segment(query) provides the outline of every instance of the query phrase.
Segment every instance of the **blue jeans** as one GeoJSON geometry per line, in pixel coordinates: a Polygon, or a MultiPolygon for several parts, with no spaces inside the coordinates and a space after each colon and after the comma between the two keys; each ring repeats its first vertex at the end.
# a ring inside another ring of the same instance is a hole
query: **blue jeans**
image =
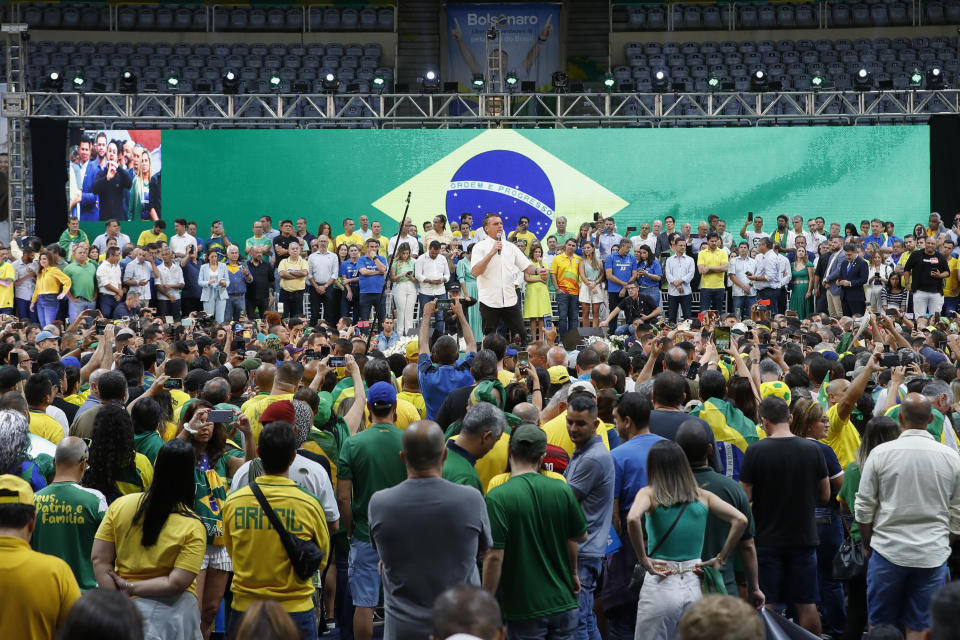
{"type": "Polygon", "coordinates": [[[700,312],[712,309],[719,313],[723,313],[725,309],[725,305],[726,289],[710,288],[701,288],[700,293],[700,312]]]}
{"type": "MultiPolygon", "coordinates": [[[[314,611],[313,609],[304,612],[288,613],[288,614],[298,629],[301,640],[317,640],[318,636],[317,631],[317,623],[314,611]]],[[[244,612],[235,610],[231,608],[228,617],[226,637],[233,637],[243,618],[244,612]]]]}
{"type": "Polygon", "coordinates": [[[662,303],[661,296],[661,291],[659,287],[640,287],[639,291],[640,295],[644,295],[653,301],[656,306],[660,307],[662,303]]]}
{"type": "Polygon", "coordinates": [[[360,320],[365,320],[373,322],[370,316],[371,309],[377,308],[376,317],[381,323],[385,316],[384,302],[379,293],[361,293],[359,303],[359,316],[360,320]]]}
{"type": "Polygon", "coordinates": [[[38,316],[36,311],[30,311],[31,300],[27,299],[16,298],[14,299],[16,314],[21,320],[27,320],[33,322],[37,322],[38,316]]]}
{"type": "Polygon", "coordinates": [[[245,309],[246,300],[245,295],[235,296],[230,295],[225,302],[224,317],[225,320],[235,322],[240,322],[241,314],[245,309]]]}
{"type": "MultiPolygon", "coordinates": [[[[420,320],[422,322],[429,322],[429,319],[424,317],[424,308],[427,302],[439,299],[444,296],[438,295],[426,295],[418,292],[418,301],[420,320]]],[[[433,315],[436,330],[442,334],[445,330],[444,316],[443,312],[437,311],[433,315]]]]}
{"type": "Polygon", "coordinates": [[[353,637],[353,619],[355,610],[349,588],[348,550],[341,550],[338,546],[333,549],[336,572],[336,585],[333,616],[340,636],[345,639],[353,637]]]}
{"type": "Polygon", "coordinates": [[[940,313],[946,314],[951,311],[956,311],[958,308],[958,300],[960,300],[957,296],[950,297],[944,297],[944,302],[940,313]]]}
{"type": "Polygon", "coordinates": [[[746,319],[750,318],[752,306],[756,303],[756,296],[732,296],[733,306],[733,312],[741,319],[746,319]]]}
{"type": "Polygon", "coordinates": [[[340,310],[341,316],[350,319],[352,324],[360,319],[359,312],[359,293],[357,287],[354,285],[351,289],[351,295],[352,299],[348,300],[345,290],[341,292],[341,305],[340,310]]]}
{"type": "Polygon", "coordinates": [[[78,317],[81,312],[88,309],[95,309],[96,305],[93,301],[76,300],[78,301],[68,300],[68,322],[71,323],[78,317]]]}
{"type": "Polygon", "coordinates": [[[579,557],[577,571],[581,586],[581,592],[577,595],[578,605],[578,626],[576,636],[577,640],[601,640],[601,636],[598,630],[594,610],[594,593],[598,583],[603,558],[591,558],[579,557]]]}
{"type": "Polygon", "coordinates": [[[845,626],[846,615],[844,587],[842,582],[832,579],[832,566],[833,560],[843,540],[843,531],[839,512],[833,509],[817,507],[816,512],[816,519],[819,544],[817,548],[820,606],[824,633],[837,637],[841,635],[845,626]]]}
{"type": "Polygon", "coordinates": [[[43,327],[51,323],[57,319],[57,315],[59,308],[59,301],[56,294],[40,294],[36,302],[35,306],[38,316],[39,324],[43,327]]]}
{"type": "Polygon", "coordinates": [[[208,316],[212,316],[218,324],[223,322],[226,305],[226,300],[218,298],[214,298],[203,302],[203,310],[206,312],[208,316]]]}
{"type": "Polygon", "coordinates": [[[104,318],[112,318],[112,315],[115,308],[119,303],[113,295],[101,293],[100,296],[100,310],[104,318]]]}
{"type": "Polygon", "coordinates": [[[678,308],[682,307],[683,319],[691,319],[691,309],[692,293],[681,296],[668,295],[668,321],[676,324],[678,315],[678,308]]]}
{"type": "Polygon", "coordinates": [[[634,602],[618,606],[613,609],[606,611],[608,634],[608,640],[634,640],[635,635],[637,608],[637,604],[635,600],[634,602]]]}
{"type": "Polygon", "coordinates": [[[873,626],[884,624],[907,627],[914,630],[923,630],[929,627],[930,602],[934,594],[945,582],[948,573],[947,564],[932,568],[902,567],[891,562],[874,550],[869,560],[867,575],[867,599],[869,624],[873,626]]]}
{"type": "MultiPolygon", "coordinates": [[[[615,307],[619,306],[619,302],[625,298],[626,294],[621,299],[620,292],[626,289],[621,289],[621,291],[611,292],[608,289],[608,313],[612,313],[615,307]]],[[[619,312],[610,321],[608,325],[608,329],[610,333],[615,334],[617,329],[619,312]]]]}
{"type": "Polygon", "coordinates": [[[507,640],[574,640],[577,636],[578,608],[541,617],[516,621],[507,621],[507,640]]]}
{"type": "Polygon", "coordinates": [[[579,323],[579,303],[578,296],[558,290],[556,293],[556,297],[558,312],[558,337],[561,339],[571,330],[578,327],[579,323]]]}
{"type": "Polygon", "coordinates": [[[779,313],[779,293],[780,289],[776,288],[757,289],[757,301],[769,300],[768,313],[768,317],[772,319],[773,316],[779,313]]]}

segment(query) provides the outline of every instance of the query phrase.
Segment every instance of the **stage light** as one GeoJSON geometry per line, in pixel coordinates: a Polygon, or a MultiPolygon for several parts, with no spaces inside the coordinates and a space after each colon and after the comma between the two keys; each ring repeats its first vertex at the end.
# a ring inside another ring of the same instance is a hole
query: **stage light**
{"type": "Polygon", "coordinates": [[[372,83],[376,88],[381,89],[385,86],[385,78],[382,73],[376,73],[372,79],[372,83]]]}
{"type": "Polygon", "coordinates": [[[811,78],[810,82],[812,89],[818,89],[822,87],[824,79],[820,73],[814,73],[811,78]]]}
{"type": "Polygon", "coordinates": [[[475,90],[480,91],[482,90],[485,84],[484,76],[480,73],[473,74],[472,84],[475,90]]]}
{"type": "Polygon", "coordinates": [[[322,79],[322,86],[325,92],[332,93],[336,92],[340,84],[334,73],[328,72],[322,79]]]}
{"type": "Polygon", "coordinates": [[[616,84],[616,80],[613,75],[608,71],[605,75],[603,82],[604,85],[607,90],[612,90],[616,84]]]}
{"type": "Polygon", "coordinates": [[[239,79],[236,73],[232,70],[227,70],[222,77],[222,88],[224,94],[236,94],[239,89],[239,79]]]}
{"type": "Polygon", "coordinates": [[[765,90],[768,81],[768,77],[764,69],[756,69],[751,76],[751,88],[756,91],[761,91],[765,90]]]}
{"type": "Polygon", "coordinates": [[[666,70],[658,69],[654,74],[652,78],[652,86],[655,91],[662,92],[666,90],[669,82],[666,70]]]}
{"type": "Polygon", "coordinates": [[[916,88],[921,86],[923,79],[923,75],[918,69],[914,69],[910,76],[910,86],[916,88]]]}
{"type": "Polygon", "coordinates": [[[269,78],[268,82],[270,87],[274,91],[279,91],[282,85],[282,81],[281,77],[277,74],[272,74],[269,78]]]}
{"type": "Polygon", "coordinates": [[[167,88],[172,91],[178,90],[180,82],[179,78],[175,75],[169,75],[166,80],[167,88]]]}
{"type": "Polygon", "coordinates": [[[138,87],[136,74],[129,70],[123,72],[120,81],[120,92],[129,94],[136,93],[138,87]]]}
{"type": "Polygon", "coordinates": [[[76,74],[72,79],[72,86],[75,91],[80,91],[84,89],[86,85],[86,79],[81,74],[76,74]]]}
{"type": "Polygon", "coordinates": [[[932,89],[937,90],[945,88],[945,77],[942,68],[938,65],[934,65],[926,72],[926,85],[927,89],[932,89]]]}
{"type": "Polygon", "coordinates": [[[439,88],[439,79],[437,73],[432,70],[428,70],[425,74],[422,80],[422,89],[423,93],[436,93],[439,88]]]}
{"type": "Polygon", "coordinates": [[[486,37],[490,40],[496,40],[498,36],[498,31],[494,28],[489,28],[486,33],[486,37]]]}
{"type": "Polygon", "coordinates": [[[515,72],[511,72],[513,71],[507,73],[505,77],[505,81],[509,88],[514,88],[518,83],[518,78],[515,72]]]}
{"type": "Polygon", "coordinates": [[[708,87],[712,90],[717,90],[720,85],[720,80],[718,74],[711,74],[708,79],[707,82],[708,87]]]}
{"type": "Polygon", "coordinates": [[[872,79],[870,73],[865,67],[861,67],[854,76],[854,82],[856,90],[865,91],[872,89],[872,79]]]}
{"type": "Polygon", "coordinates": [[[569,81],[568,75],[562,71],[557,71],[552,74],[552,87],[554,92],[561,93],[566,91],[569,81]]]}
{"type": "Polygon", "coordinates": [[[60,73],[56,71],[53,71],[48,74],[44,81],[44,87],[49,90],[54,91],[61,91],[63,87],[63,79],[60,73]]]}

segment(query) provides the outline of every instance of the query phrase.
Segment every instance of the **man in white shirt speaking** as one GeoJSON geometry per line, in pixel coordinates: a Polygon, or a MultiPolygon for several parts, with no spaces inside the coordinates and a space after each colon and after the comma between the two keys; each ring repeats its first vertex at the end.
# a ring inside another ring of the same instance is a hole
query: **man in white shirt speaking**
{"type": "Polygon", "coordinates": [[[494,332],[502,320],[508,332],[519,337],[520,344],[525,344],[526,340],[521,308],[514,284],[519,273],[545,275],[548,270],[535,267],[519,248],[512,243],[504,242],[503,222],[499,214],[487,213],[482,221],[486,238],[476,243],[472,253],[472,274],[477,278],[478,300],[484,335],[494,332]]]}

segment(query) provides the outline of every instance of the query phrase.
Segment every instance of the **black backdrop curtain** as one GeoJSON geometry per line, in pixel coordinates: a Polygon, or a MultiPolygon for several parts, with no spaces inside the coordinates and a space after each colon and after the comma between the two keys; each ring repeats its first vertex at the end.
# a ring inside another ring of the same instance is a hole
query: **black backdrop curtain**
{"type": "MultiPolygon", "coordinates": [[[[960,213],[960,116],[952,115],[934,115],[930,121],[930,184],[931,210],[939,212],[949,226],[955,214],[960,213]]],[[[927,220],[919,220],[915,222],[926,224],[927,220]]],[[[910,231],[901,230],[901,235],[910,231]]]]}
{"type": "Polygon", "coordinates": [[[35,233],[46,244],[56,242],[66,225],[67,209],[68,160],[67,156],[68,124],[66,120],[39,118],[31,118],[29,122],[31,142],[33,193],[36,216],[35,233]]]}

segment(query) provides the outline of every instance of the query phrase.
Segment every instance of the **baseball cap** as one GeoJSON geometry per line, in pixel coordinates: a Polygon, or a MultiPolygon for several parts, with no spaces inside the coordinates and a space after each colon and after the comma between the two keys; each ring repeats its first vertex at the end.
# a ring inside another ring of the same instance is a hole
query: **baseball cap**
{"type": "Polygon", "coordinates": [[[742,333],[746,333],[749,330],[745,324],[741,322],[737,322],[731,329],[731,331],[742,333]]]}
{"type": "Polygon", "coordinates": [[[124,328],[119,331],[116,336],[118,338],[132,338],[136,335],[132,330],[128,328],[124,328]]]}
{"type": "Polygon", "coordinates": [[[5,365],[0,368],[0,388],[10,389],[11,388],[21,381],[29,377],[29,374],[15,366],[11,365],[5,365]]]}
{"type": "Polygon", "coordinates": [[[239,366],[250,371],[254,370],[258,368],[262,365],[262,361],[259,359],[254,357],[250,357],[242,361],[239,366]]]}
{"type": "Polygon", "coordinates": [[[573,394],[579,392],[586,392],[596,398],[597,394],[596,391],[591,382],[582,380],[580,380],[573,383],[568,390],[568,397],[573,394]]]}
{"type": "Polygon", "coordinates": [[[30,485],[24,480],[18,476],[10,474],[0,475],[0,504],[19,504],[34,507],[34,493],[30,485]]]}
{"type": "Polygon", "coordinates": [[[540,427],[528,423],[522,424],[515,428],[510,439],[510,448],[522,448],[528,451],[532,454],[542,455],[546,453],[547,445],[547,439],[546,434],[540,427]]]}
{"type": "Polygon", "coordinates": [[[555,365],[548,369],[551,384],[563,384],[569,381],[570,377],[567,368],[561,365],[555,365]]]}
{"type": "Polygon", "coordinates": [[[761,398],[765,398],[771,396],[775,396],[781,398],[789,405],[791,402],[791,394],[789,386],[783,382],[779,381],[761,383],[760,388],[761,398]]]}
{"type": "Polygon", "coordinates": [[[281,421],[293,424],[296,419],[296,414],[294,406],[290,400],[280,400],[272,403],[264,410],[260,417],[261,424],[265,425],[271,422],[277,421],[281,421]]]}
{"type": "Polygon", "coordinates": [[[44,340],[51,339],[59,339],[57,335],[49,331],[41,331],[36,337],[35,342],[38,343],[44,340]]]}
{"type": "Polygon", "coordinates": [[[395,387],[391,384],[384,381],[380,381],[371,386],[368,393],[368,403],[372,405],[382,404],[387,406],[395,404],[397,400],[397,393],[395,387]]]}
{"type": "Polygon", "coordinates": [[[417,360],[419,353],[419,348],[418,339],[414,338],[407,343],[406,348],[406,356],[407,360],[417,360]]]}
{"type": "Polygon", "coordinates": [[[61,362],[65,366],[74,366],[81,369],[81,364],[79,360],[74,356],[69,356],[62,358],[61,362]]]}

